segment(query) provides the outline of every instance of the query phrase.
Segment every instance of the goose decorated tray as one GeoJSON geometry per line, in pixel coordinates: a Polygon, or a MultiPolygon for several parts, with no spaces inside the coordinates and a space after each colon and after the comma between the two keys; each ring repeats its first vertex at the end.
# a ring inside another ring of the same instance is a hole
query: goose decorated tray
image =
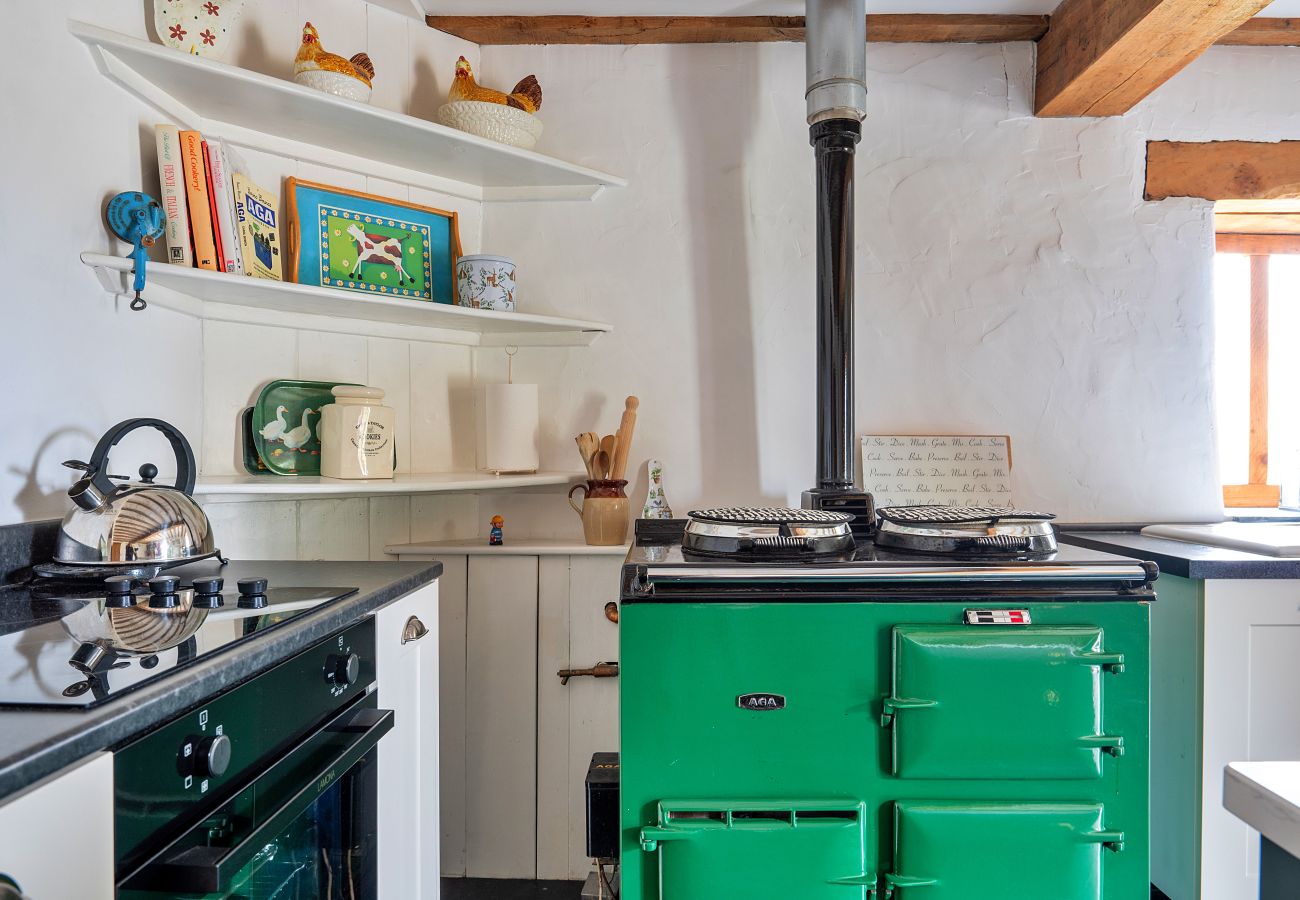
{"type": "Polygon", "coordinates": [[[321,475],[321,446],[318,431],[321,408],[334,402],[332,388],[341,383],[332,382],[280,379],[266,383],[253,406],[245,445],[251,444],[257,458],[250,460],[246,451],[245,467],[252,474],[272,473],[278,475],[321,475]],[[265,469],[256,465],[258,460],[265,469]]]}

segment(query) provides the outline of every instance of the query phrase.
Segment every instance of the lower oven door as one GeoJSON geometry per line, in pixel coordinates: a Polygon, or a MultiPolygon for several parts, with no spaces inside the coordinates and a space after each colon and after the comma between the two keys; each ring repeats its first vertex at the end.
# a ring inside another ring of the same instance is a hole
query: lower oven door
{"type": "Polygon", "coordinates": [[[1102,900],[1105,858],[1124,849],[1124,833],[1105,829],[1103,805],[1091,803],[919,801],[895,803],[894,869],[883,877],[887,896],[897,895],[898,900],[1005,900],[1010,897],[1031,900],[1102,900]]]}
{"type": "Polygon", "coordinates": [[[757,900],[862,900],[877,882],[874,874],[865,872],[866,807],[855,801],[763,801],[724,802],[666,801],[659,804],[659,824],[640,830],[641,849],[659,856],[661,900],[713,900],[730,896],[757,900]]]}
{"type": "Polygon", "coordinates": [[[181,835],[119,883],[119,900],[234,900],[344,900],[376,896],[376,746],[393,725],[393,711],[377,709],[372,693],[311,734],[193,828],[181,835]]]}

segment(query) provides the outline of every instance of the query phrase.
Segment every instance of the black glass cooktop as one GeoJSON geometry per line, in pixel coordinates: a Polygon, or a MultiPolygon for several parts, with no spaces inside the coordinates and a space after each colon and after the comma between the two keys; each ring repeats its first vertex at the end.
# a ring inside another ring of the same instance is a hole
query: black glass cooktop
{"type": "Polygon", "coordinates": [[[325,604],[355,594],[355,587],[308,588],[275,584],[228,584],[202,584],[206,591],[197,595],[192,581],[181,580],[174,593],[161,602],[144,582],[132,582],[132,594],[110,600],[105,586],[98,581],[63,582],[37,579],[27,584],[0,587],[0,706],[90,707],[117,697],[145,683],[174,674],[186,666],[325,604]]]}

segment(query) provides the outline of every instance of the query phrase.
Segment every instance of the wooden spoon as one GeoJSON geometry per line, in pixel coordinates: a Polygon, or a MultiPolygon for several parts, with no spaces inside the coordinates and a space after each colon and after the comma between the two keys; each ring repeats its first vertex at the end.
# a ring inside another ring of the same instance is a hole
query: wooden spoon
{"type": "Polygon", "coordinates": [[[603,449],[597,451],[593,459],[593,469],[596,473],[593,480],[603,480],[607,479],[610,465],[610,460],[607,452],[603,449]]]}
{"type": "Polygon", "coordinates": [[[602,469],[602,473],[599,477],[603,479],[608,479],[612,477],[612,468],[617,452],[617,437],[614,435],[607,435],[600,440],[600,451],[607,455],[607,461],[605,465],[602,469]]]}

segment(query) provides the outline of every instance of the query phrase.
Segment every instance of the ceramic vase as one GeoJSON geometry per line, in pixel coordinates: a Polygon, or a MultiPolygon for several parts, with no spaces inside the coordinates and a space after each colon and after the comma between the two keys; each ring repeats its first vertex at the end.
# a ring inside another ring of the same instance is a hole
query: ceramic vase
{"type": "Polygon", "coordinates": [[[662,478],[662,465],[657,459],[650,459],[648,463],[649,487],[646,500],[641,517],[645,519],[670,519],[674,516],[666,498],[662,478]]]}
{"type": "Polygon", "coordinates": [[[155,28],[160,41],[170,47],[192,54],[223,61],[235,24],[244,8],[245,0],[153,0],[155,28]]]}

